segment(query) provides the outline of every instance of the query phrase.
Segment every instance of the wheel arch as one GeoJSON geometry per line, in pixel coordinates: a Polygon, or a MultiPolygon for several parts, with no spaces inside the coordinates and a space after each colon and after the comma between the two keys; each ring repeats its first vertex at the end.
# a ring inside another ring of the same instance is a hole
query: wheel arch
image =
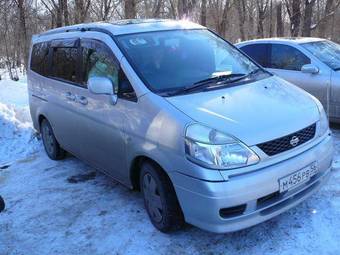
{"type": "Polygon", "coordinates": [[[169,179],[171,181],[170,177],[169,176],[163,167],[154,159],[148,156],[144,155],[138,155],[133,159],[131,164],[130,167],[130,181],[134,190],[140,190],[139,178],[140,178],[141,167],[143,163],[148,162],[154,165],[164,173],[169,179]]]}

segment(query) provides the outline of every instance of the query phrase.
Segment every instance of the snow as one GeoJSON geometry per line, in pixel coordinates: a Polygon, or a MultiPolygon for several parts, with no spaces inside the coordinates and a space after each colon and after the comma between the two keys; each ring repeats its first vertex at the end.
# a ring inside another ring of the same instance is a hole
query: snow
{"type": "MultiPolygon", "coordinates": [[[[27,98],[27,88],[24,80],[17,82],[2,80],[0,86],[0,193],[5,199],[7,208],[0,216],[0,254],[156,254],[250,254],[254,255],[267,254],[340,254],[340,170],[334,170],[332,179],[320,191],[302,204],[271,220],[248,229],[228,234],[213,234],[188,225],[184,230],[167,235],[159,232],[151,225],[143,206],[143,202],[140,193],[129,190],[105,176],[79,160],[70,156],[62,161],[51,161],[44,152],[41,142],[35,134],[30,119],[27,98]]],[[[334,133],[336,153],[334,166],[340,167],[340,129],[334,128],[334,133]]]]}

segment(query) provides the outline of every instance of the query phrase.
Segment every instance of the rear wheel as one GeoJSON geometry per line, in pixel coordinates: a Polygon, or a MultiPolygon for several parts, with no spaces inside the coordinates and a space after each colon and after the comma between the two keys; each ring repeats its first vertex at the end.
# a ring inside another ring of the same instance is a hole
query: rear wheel
{"type": "Polygon", "coordinates": [[[171,182],[168,176],[157,166],[149,162],[145,162],[142,166],[140,178],[140,185],[144,198],[144,204],[150,219],[153,225],[159,230],[163,232],[167,232],[179,229],[183,227],[184,223],[184,217],[177,199],[177,197],[171,182]]]}
{"type": "Polygon", "coordinates": [[[51,126],[49,122],[45,119],[43,119],[41,123],[40,129],[41,131],[41,135],[46,153],[52,160],[60,160],[64,158],[66,153],[60,146],[55,137],[51,126]]]}

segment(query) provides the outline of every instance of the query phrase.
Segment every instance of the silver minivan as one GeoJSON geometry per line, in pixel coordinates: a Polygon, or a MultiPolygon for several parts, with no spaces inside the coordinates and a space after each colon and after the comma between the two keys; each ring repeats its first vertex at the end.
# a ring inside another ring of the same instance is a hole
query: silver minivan
{"type": "Polygon", "coordinates": [[[334,42],[325,39],[317,38],[269,38],[265,39],[259,39],[242,42],[237,44],[238,49],[239,48],[269,71],[305,90],[318,98],[325,108],[331,121],[340,123],[340,45],[334,42]]]}
{"type": "Polygon", "coordinates": [[[180,228],[186,222],[206,230],[216,232],[229,232],[239,230],[267,220],[300,203],[321,187],[330,178],[333,153],[333,143],[325,112],[318,100],[304,91],[264,70],[231,44],[204,27],[187,21],[155,20],[126,20],[113,23],[101,23],[83,24],[55,29],[33,37],[28,75],[30,110],[34,126],[41,134],[45,149],[49,157],[54,160],[62,159],[67,151],[130,188],[141,190],[149,217],[155,227],[164,232],[180,228]]]}

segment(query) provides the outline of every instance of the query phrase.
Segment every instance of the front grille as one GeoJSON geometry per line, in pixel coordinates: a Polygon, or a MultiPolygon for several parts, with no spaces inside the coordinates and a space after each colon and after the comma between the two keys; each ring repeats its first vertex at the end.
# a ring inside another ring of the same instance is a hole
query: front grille
{"type": "Polygon", "coordinates": [[[257,145],[258,147],[268,155],[271,156],[278,154],[291,149],[300,145],[310,140],[315,136],[316,129],[316,125],[315,123],[301,130],[286,136],[273,140],[263,143],[257,145]],[[292,141],[293,140],[297,140],[298,137],[298,141],[295,145],[292,141]]]}

